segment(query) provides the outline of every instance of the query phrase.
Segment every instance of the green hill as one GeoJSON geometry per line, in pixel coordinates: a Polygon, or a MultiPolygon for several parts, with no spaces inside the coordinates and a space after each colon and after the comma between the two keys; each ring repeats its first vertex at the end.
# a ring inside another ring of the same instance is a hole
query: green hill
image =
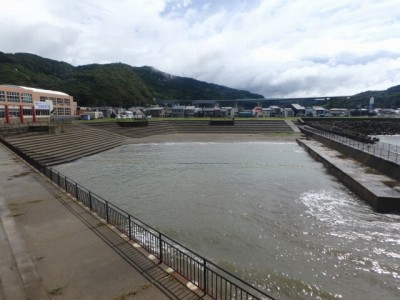
{"type": "Polygon", "coordinates": [[[362,107],[367,108],[371,97],[375,98],[374,99],[374,107],[385,108],[400,108],[400,85],[397,85],[382,91],[367,91],[354,95],[349,98],[345,97],[338,97],[330,100],[327,104],[327,108],[338,107],[355,108],[362,107]]]}
{"type": "Polygon", "coordinates": [[[79,105],[103,105],[122,106],[145,105],[152,104],[155,98],[162,99],[193,100],[263,98],[263,96],[244,91],[183,77],[174,76],[157,70],[151,67],[134,67],[121,63],[103,64],[92,64],[75,67],[67,63],[44,58],[36,55],[25,53],[8,54],[0,52],[0,84],[10,84],[62,91],[72,95],[79,105]]]}

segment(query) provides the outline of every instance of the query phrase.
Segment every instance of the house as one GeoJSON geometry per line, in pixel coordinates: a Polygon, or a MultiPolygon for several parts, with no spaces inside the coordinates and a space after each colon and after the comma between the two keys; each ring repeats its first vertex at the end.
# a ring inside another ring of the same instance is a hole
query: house
{"type": "Polygon", "coordinates": [[[323,117],[325,114],[325,108],[324,108],[320,106],[315,106],[311,107],[307,107],[305,110],[305,115],[311,117],[323,117]]]}
{"type": "Polygon", "coordinates": [[[203,113],[204,117],[216,117],[216,115],[215,108],[203,108],[203,113]]]}
{"type": "Polygon", "coordinates": [[[345,108],[331,108],[333,109],[329,109],[329,111],[331,115],[331,116],[335,117],[342,116],[347,116],[349,115],[349,111],[345,108]]]}
{"type": "Polygon", "coordinates": [[[152,117],[164,117],[165,113],[165,109],[164,108],[157,105],[153,105],[151,106],[145,110],[146,114],[152,117]]]}
{"type": "Polygon", "coordinates": [[[271,110],[270,116],[273,117],[280,117],[282,115],[282,111],[280,107],[278,106],[273,106],[275,105],[269,107],[271,110]]]}
{"type": "Polygon", "coordinates": [[[233,117],[234,115],[235,109],[231,107],[221,107],[220,114],[221,117],[233,117]]]}
{"type": "Polygon", "coordinates": [[[291,108],[283,108],[282,111],[282,116],[285,117],[293,117],[294,115],[294,110],[291,108]]]}
{"type": "Polygon", "coordinates": [[[174,105],[172,108],[171,116],[174,118],[183,118],[185,115],[185,106],[179,105],[174,105]]]}
{"type": "Polygon", "coordinates": [[[260,118],[258,117],[263,117],[263,113],[262,108],[263,107],[257,106],[255,108],[254,106],[252,113],[253,113],[253,117],[260,118]]]}
{"type": "Polygon", "coordinates": [[[144,111],[143,113],[143,108],[139,107],[130,107],[128,111],[132,112],[133,118],[136,119],[145,119],[146,117],[144,111]]]}
{"type": "Polygon", "coordinates": [[[262,108],[262,112],[264,117],[271,117],[271,108],[269,107],[267,108],[262,108]]]}
{"type": "Polygon", "coordinates": [[[195,106],[186,106],[184,110],[184,117],[186,118],[190,118],[194,116],[195,106]]]}
{"type": "Polygon", "coordinates": [[[164,117],[172,117],[172,108],[170,107],[165,107],[164,110],[164,117]]]}
{"type": "Polygon", "coordinates": [[[119,114],[110,106],[105,106],[101,107],[97,107],[91,110],[94,111],[102,112],[103,116],[107,118],[109,118],[113,116],[119,114]]]}
{"type": "Polygon", "coordinates": [[[314,106],[312,107],[313,111],[313,116],[315,116],[320,117],[325,115],[325,108],[320,106],[314,106]]]}
{"type": "Polygon", "coordinates": [[[291,104],[291,108],[292,108],[294,112],[294,116],[304,116],[305,114],[305,107],[298,104],[291,104]]]}

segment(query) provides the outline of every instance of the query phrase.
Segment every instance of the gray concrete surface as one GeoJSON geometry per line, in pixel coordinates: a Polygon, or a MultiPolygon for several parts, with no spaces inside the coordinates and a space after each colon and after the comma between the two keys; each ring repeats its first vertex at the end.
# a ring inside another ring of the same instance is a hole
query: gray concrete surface
{"type": "Polygon", "coordinates": [[[136,249],[112,228],[102,222],[45,178],[22,161],[0,143],[0,299],[172,299],[198,299],[198,295],[190,290],[161,266],[147,258],[140,249],[136,249]]]}

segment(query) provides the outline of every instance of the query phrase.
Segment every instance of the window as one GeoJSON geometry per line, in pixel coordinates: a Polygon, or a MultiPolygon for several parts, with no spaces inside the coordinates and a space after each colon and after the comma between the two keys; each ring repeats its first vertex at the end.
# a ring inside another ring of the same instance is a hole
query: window
{"type": "Polygon", "coordinates": [[[69,108],[65,108],[65,115],[71,115],[71,109],[69,108]]]}
{"type": "Polygon", "coordinates": [[[0,102],[5,102],[5,92],[4,91],[0,91],[0,102]]]}
{"type": "Polygon", "coordinates": [[[9,113],[10,117],[20,117],[20,109],[18,108],[9,108],[9,113]]]}
{"type": "Polygon", "coordinates": [[[40,96],[40,101],[42,102],[46,102],[44,101],[48,100],[48,97],[42,96],[40,96]]]}
{"type": "Polygon", "coordinates": [[[5,108],[0,108],[0,119],[3,118],[5,118],[5,108]]]}
{"type": "Polygon", "coordinates": [[[40,109],[36,109],[35,112],[36,115],[39,116],[45,116],[50,114],[49,110],[40,109]]]}
{"type": "Polygon", "coordinates": [[[19,93],[15,92],[7,92],[7,98],[8,102],[20,102],[20,100],[19,93]]]}
{"type": "Polygon", "coordinates": [[[66,106],[70,106],[70,99],[64,99],[64,105],[66,106]]]}
{"type": "Polygon", "coordinates": [[[56,114],[59,115],[64,115],[64,108],[59,108],[59,106],[56,110],[56,114]]]}
{"type": "Polygon", "coordinates": [[[32,116],[33,114],[32,109],[30,108],[23,108],[23,115],[26,116],[32,116]]]}
{"type": "Polygon", "coordinates": [[[53,102],[51,103],[54,105],[56,105],[56,98],[54,97],[49,97],[49,100],[53,102]]]}
{"type": "Polygon", "coordinates": [[[22,102],[25,103],[30,103],[34,102],[32,100],[32,94],[30,94],[22,93],[22,102]]]}
{"type": "Polygon", "coordinates": [[[57,105],[63,105],[64,103],[62,98],[57,98],[57,105]]]}

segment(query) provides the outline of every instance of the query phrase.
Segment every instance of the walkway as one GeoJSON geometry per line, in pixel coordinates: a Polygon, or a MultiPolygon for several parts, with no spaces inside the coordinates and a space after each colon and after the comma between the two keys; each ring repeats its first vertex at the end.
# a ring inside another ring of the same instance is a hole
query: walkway
{"type": "Polygon", "coordinates": [[[102,223],[85,209],[13,154],[0,143],[0,299],[114,299],[198,299],[199,297],[158,265],[147,258],[141,250],[133,247],[112,228],[102,223]]]}

